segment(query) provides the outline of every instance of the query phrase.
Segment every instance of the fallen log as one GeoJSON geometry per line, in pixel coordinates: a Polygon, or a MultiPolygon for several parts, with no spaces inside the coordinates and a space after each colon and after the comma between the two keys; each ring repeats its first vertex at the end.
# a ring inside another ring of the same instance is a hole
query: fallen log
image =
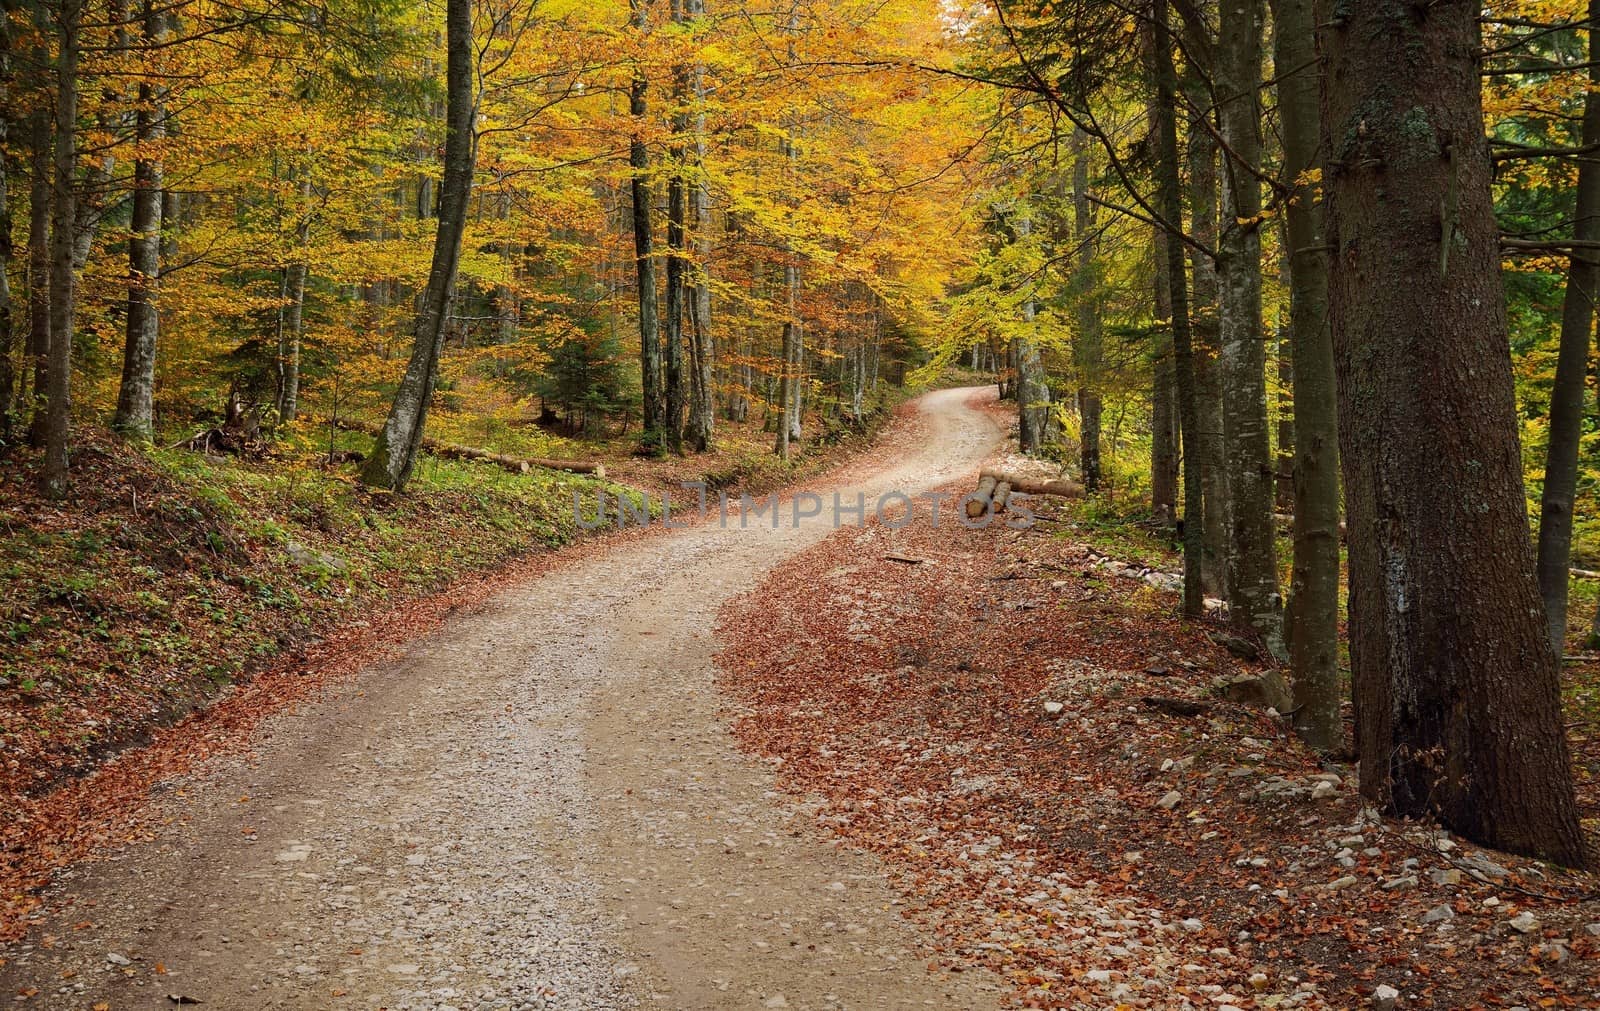
{"type": "MultiPolygon", "coordinates": [[[[491,463],[513,473],[527,473],[535,467],[593,475],[603,479],[606,473],[603,464],[599,462],[533,457],[521,458],[495,452],[482,448],[449,443],[425,436],[422,441],[422,449],[440,458],[479,460],[491,463]]],[[[341,419],[336,423],[339,428],[375,436],[379,433],[380,426],[348,419],[341,419]]]]}
{"type": "Polygon", "coordinates": [[[986,474],[981,476],[977,490],[973,495],[967,497],[966,504],[966,513],[969,518],[976,518],[982,516],[992,508],[992,501],[998,482],[994,476],[986,474]]]}
{"type": "Polygon", "coordinates": [[[981,479],[992,479],[998,484],[1002,482],[1009,484],[1011,494],[1039,495],[1071,498],[1082,497],[1084,488],[1076,482],[1064,478],[1056,479],[1034,479],[1006,472],[987,470],[981,474],[981,479]]]}
{"type": "Polygon", "coordinates": [[[1004,512],[1013,490],[1011,483],[1002,479],[997,483],[992,499],[995,513],[1004,512]]]}

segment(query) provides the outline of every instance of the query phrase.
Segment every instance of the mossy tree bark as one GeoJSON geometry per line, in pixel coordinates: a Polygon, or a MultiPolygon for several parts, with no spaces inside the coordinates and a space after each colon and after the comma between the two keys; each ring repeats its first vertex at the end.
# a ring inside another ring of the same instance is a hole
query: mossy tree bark
{"type": "Polygon", "coordinates": [[[1327,228],[1332,249],[1329,296],[1338,389],[1340,440],[1348,515],[1351,656],[1362,794],[1397,816],[1434,815],[1470,839],[1506,850],[1580,866],[1586,861],[1559,698],[1558,665],[1542,615],[1526,513],[1512,374],[1477,61],[1479,6],[1464,0],[1441,0],[1424,8],[1384,0],[1344,0],[1318,9],[1327,63],[1322,91],[1322,146],[1327,158],[1327,228]]]}

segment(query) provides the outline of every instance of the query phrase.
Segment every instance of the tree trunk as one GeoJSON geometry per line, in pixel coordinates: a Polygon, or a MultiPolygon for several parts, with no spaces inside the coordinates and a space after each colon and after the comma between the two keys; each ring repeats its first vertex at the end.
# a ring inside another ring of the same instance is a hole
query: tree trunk
{"type": "Polygon", "coordinates": [[[32,365],[32,382],[29,398],[30,418],[29,443],[36,448],[44,447],[47,424],[46,401],[48,385],[51,320],[51,261],[50,228],[53,185],[51,176],[53,133],[53,120],[50,111],[40,111],[34,115],[31,126],[31,159],[28,284],[30,329],[27,346],[32,365]]]}
{"type": "MultiPolygon", "coordinates": [[[[1208,254],[1191,248],[1189,256],[1193,276],[1194,358],[1197,416],[1195,439],[1203,501],[1201,516],[1203,552],[1200,575],[1205,592],[1219,598],[1227,595],[1229,501],[1223,450],[1222,394],[1218,361],[1218,281],[1216,264],[1208,254]]],[[[1192,212],[1191,232],[1199,243],[1214,250],[1217,245],[1217,145],[1202,114],[1191,114],[1185,154],[1189,172],[1189,199],[1192,212]]],[[[1184,84],[1190,104],[1201,111],[1214,105],[1210,90],[1198,68],[1193,67],[1184,84]]]]}
{"type": "MultiPolygon", "coordinates": [[[[1194,348],[1190,329],[1188,291],[1182,241],[1170,234],[1166,248],[1174,354],[1174,367],[1182,446],[1185,501],[1183,534],[1184,566],[1183,608],[1186,615],[1199,618],[1204,612],[1204,597],[1201,580],[1202,526],[1193,521],[1203,513],[1200,459],[1195,435],[1199,427],[1196,393],[1194,348]]],[[[1167,0],[1153,0],[1152,15],[1157,106],[1161,111],[1155,142],[1156,209],[1172,228],[1182,228],[1181,182],[1176,127],[1177,82],[1173,62],[1167,0]]]]}
{"type": "Polygon", "coordinates": [[[1102,364],[1102,323],[1094,289],[1095,225],[1089,194],[1088,138],[1080,130],[1075,137],[1074,180],[1074,229],[1077,255],[1075,292],[1078,329],[1074,346],[1079,382],[1077,397],[1080,423],[1080,476],[1085,488],[1091,495],[1099,490],[1101,479],[1100,431],[1102,407],[1098,385],[1102,364]]]}
{"type": "MultiPolygon", "coordinates": [[[[1276,458],[1274,464],[1274,510],[1280,512],[1293,512],[1293,482],[1296,414],[1293,401],[1294,369],[1292,346],[1292,320],[1280,321],[1275,347],[1275,361],[1278,383],[1276,399],[1278,408],[1276,428],[1276,458]]],[[[1285,289],[1292,290],[1293,283],[1289,264],[1290,252],[1285,248],[1280,257],[1282,280],[1285,289]]],[[[1302,199],[1315,199],[1313,194],[1302,199]]]]}
{"type": "Polygon", "coordinates": [[[68,454],[70,435],[70,383],[76,289],[76,274],[73,263],[74,239],[76,234],[75,191],[77,161],[76,130],[82,0],[63,0],[58,15],[58,38],[56,116],[53,162],[53,192],[51,231],[50,335],[44,457],[38,481],[41,494],[48,499],[64,499],[68,491],[68,454]]]}
{"type": "Polygon", "coordinates": [[[1287,208],[1287,254],[1291,278],[1290,336],[1294,386],[1293,561],[1288,618],[1296,730],[1311,747],[1328,752],[1343,746],[1338,660],[1339,578],[1339,495],[1336,408],[1332,339],[1327,316],[1328,263],[1322,209],[1309,173],[1319,168],[1319,65],[1315,60],[1312,0],[1274,0],[1275,66],[1291,71],[1277,85],[1284,154],[1284,177],[1296,191],[1287,208]]]}
{"type": "MultiPolygon", "coordinates": [[[[1154,266],[1153,316],[1157,326],[1152,348],[1151,447],[1151,510],[1156,523],[1169,528],[1176,525],[1178,484],[1178,420],[1172,340],[1170,328],[1162,329],[1161,324],[1172,318],[1168,243],[1174,241],[1162,227],[1156,226],[1152,231],[1154,266]]],[[[1163,118],[1174,115],[1174,111],[1152,101],[1147,112],[1150,135],[1159,138],[1164,128],[1163,118]]]]}
{"type": "MultiPolygon", "coordinates": [[[[145,79],[138,85],[139,101],[136,116],[136,146],[129,246],[129,287],[122,374],[112,427],[134,441],[147,442],[153,438],[153,386],[159,327],[159,296],[163,186],[163,165],[157,148],[166,135],[164,88],[145,79]]],[[[146,47],[160,47],[167,36],[165,13],[151,0],[144,0],[143,37],[146,47]]]]}
{"type": "MultiPolygon", "coordinates": [[[[1593,326],[1596,296],[1600,296],[1600,251],[1578,248],[1571,252],[1564,296],[1557,367],[1550,403],[1549,432],[1538,536],[1537,569],[1551,643],[1558,657],[1564,653],[1574,501],[1584,415],[1590,332],[1593,326]]],[[[1578,160],[1573,238],[1581,242],[1600,241],[1600,166],[1592,155],[1578,160]]],[[[1580,146],[1600,145],[1600,16],[1600,2],[1592,0],[1588,7],[1589,88],[1585,100],[1580,146]]]]}
{"type": "MultiPolygon", "coordinates": [[[[649,177],[649,156],[644,134],[647,103],[648,81],[641,66],[636,64],[630,86],[630,113],[634,120],[635,130],[630,142],[632,214],[639,307],[640,351],[644,437],[646,441],[662,438],[666,407],[662,385],[661,341],[651,215],[652,198],[649,177]]],[[[650,0],[630,0],[633,27],[641,35],[648,33],[650,0]]]]}
{"type": "MultiPolygon", "coordinates": [[[[685,320],[687,313],[685,301],[688,272],[686,224],[688,209],[684,136],[688,130],[688,116],[682,111],[687,101],[689,86],[687,67],[673,67],[671,101],[674,112],[671,118],[673,134],[669,148],[668,209],[666,278],[665,285],[666,316],[664,330],[664,446],[675,452],[681,452],[688,376],[684,368],[685,320]]],[[[675,24],[682,24],[684,19],[683,0],[670,0],[670,19],[675,24]]]]}
{"type": "Polygon", "coordinates": [[[784,283],[786,294],[786,317],[783,324],[781,351],[782,360],[778,382],[778,413],[775,451],[782,459],[788,459],[791,451],[791,443],[799,438],[799,407],[802,332],[799,311],[800,274],[794,251],[790,247],[784,269],[784,283]]]}
{"type": "Polygon", "coordinates": [[[1261,26],[1259,1],[1221,3],[1217,68],[1220,129],[1230,153],[1223,161],[1224,226],[1220,238],[1219,362],[1223,386],[1223,441],[1229,493],[1229,611],[1235,624],[1259,634],[1272,656],[1286,660],[1276,566],[1273,490],[1265,383],[1265,351],[1261,308],[1260,185],[1254,173],[1261,157],[1259,93],[1261,58],[1261,26]]]}
{"type": "MultiPolygon", "coordinates": [[[[1152,392],[1151,501],[1152,515],[1160,526],[1171,527],[1176,524],[1178,479],[1178,441],[1174,362],[1171,335],[1169,331],[1156,333],[1152,352],[1152,392]]],[[[1171,294],[1167,244],[1172,241],[1163,229],[1156,227],[1153,235],[1155,266],[1154,316],[1158,323],[1171,320],[1171,294]]],[[[1153,132],[1159,133],[1160,123],[1153,119],[1153,132]]]]}
{"type": "Polygon", "coordinates": [[[1372,0],[1346,0],[1334,10],[1318,10],[1327,61],[1322,98],[1322,143],[1328,162],[1327,225],[1332,247],[1330,295],[1349,535],[1351,657],[1363,795],[1398,816],[1436,815],[1454,830],[1493,847],[1579,866],[1586,861],[1559,698],[1558,665],[1542,617],[1527,522],[1512,375],[1477,64],[1479,6],[1446,0],[1423,9],[1372,0]]]}
{"type": "MultiPolygon", "coordinates": [[[[710,328],[711,306],[709,279],[711,245],[710,196],[703,169],[706,152],[705,65],[697,60],[690,69],[689,92],[694,102],[692,156],[689,179],[690,239],[696,254],[688,297],[690,366],[690,397],[684,435],[685,443],[697,453],[712,449],[715,423],[715,399],[714,374],[716,351],[710,328]]],[[[683,0],[686,21],[695,27],[704,13],[704,0],[683,0]]]]}
{"type": "Polygon", "coordinates": [[[14,341],[15,333],[9,272],[13,256],[12,219],[9,203],[9,164],[3,155],[8,140],[11,103],[12,64],[11,60],[12,38],[10,22],[15,0],[5,0],[0,6],[0,443],[10,444],[15,416],[14,404],[17,382],[14,341]]]}
{"type": "Polygon", "coordinates": [[[408,365],[394,398],[387,420],[360,475],[364,484],[400,491],[409,480],[423,436],[427,412],[432,396],[444,337],[447,314],[454,287],[475,167],[475,78],[472,0],[447,0],[447,85],[446,138],[437,230],[429,277],[413,326],[413,347],[408,365]]]}
{"type": "MultiPolygon", "coordinates": [[[[1024,453],[1041,453],[1049,440],[1049,422],[1051,414],[1050,394],[1037,342],[1028,336],[1019,336],[1012,341],[1012,355],[1015,363],[1016,393],[1019,421],[1019,450],[1024,453]]],[[[1023,332],[1028,335],[1033,331],[1037,313],[1037,303],[1032,290],[1035,280],[1029,278],[1030,291],[1022,302],[1023,332]]],[[[1019,236],[1025,237],[1031,234],[1032,220],[1024,215],[1017,223],[1019,236]]]]}
{"type": "Polygon", "coordinates": [[[297,253],[295,259],[284,268],[283,289],[283,303],[279,310],[278,343],[279,384],[276,411],[280,425],[290,423],[297,417],[301,370],[301,359],[304,330],[304,301],[309,270],[308,251],[312,211],[312,187],[309,175],[302,166],[299,185],[300,211],[295,234],[297,253]]]}
{"type": "MultiPolygon", "coordinates": [[[[787,312],[783,326],[782,345],[783,367],[780,376],[778,432],[774,451],[786,461],[789,457],[792,443],[800,437],[801,406],[800,402],[803,350],[803,334],[800,316],[800,268],[793,242],[788,242],[785,252],[784,279],[787,312]]],[[[791,122],[786,125],[789,132],[781,142],[781,152],[784,156],[791,187],[799,185],[796,176],[798,154],[792,138],[798,124],[791,122]]],[[[795,60],[794,34],[798,31],[798,4],[790,9],[788,25],[789,40],[787,51],[788,62],[793,64],[795,60]]]]}

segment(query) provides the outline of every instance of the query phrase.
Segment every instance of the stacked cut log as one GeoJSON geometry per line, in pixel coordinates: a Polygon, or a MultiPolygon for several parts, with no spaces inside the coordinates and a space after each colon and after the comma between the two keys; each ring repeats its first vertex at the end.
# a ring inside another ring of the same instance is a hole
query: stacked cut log
{"type": "Polygon", "coordinates": [[[1013,494],[1070,498],[1082,497],[1083,487],[1069,479],[1037,479],[1002,471],[986,470],[981,473],[977,489],[966,501],[967,516],[977,518],[986,512],[1003,513],[1013,494]]]}

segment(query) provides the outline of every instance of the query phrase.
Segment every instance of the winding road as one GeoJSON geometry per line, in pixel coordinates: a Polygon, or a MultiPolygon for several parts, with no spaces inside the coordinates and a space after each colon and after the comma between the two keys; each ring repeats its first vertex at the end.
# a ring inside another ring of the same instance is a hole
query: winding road
{"type": "Polygon", "coordinates": [[[270,721],[250,759],[228,759],[159,800],[171,813],[160,838],[65,872],[50,899],[56,914],[1,956],[0,981],[8,995],[37,989],[22,1007],[169,1009],[181,998],[224,1009],[497,1009],[996,1008],[1004,986],[978,972],[936,979],[925,970],[926,942],[904,919],[875,859],[834,846],[813,830],[808,806],[777,790],[770,767],[736,750],[714,681],[715,619],[725,601],[756,586],[772,565],[833,531],[832,498],[918,492],[968,474],[1002,442],[998,427],[974,406],[985,390],[943,390],[923,396],[908,423],[920,429],[915,451],[895,460],[880,452],[810,485],[828,506],[797,523],[786,499],[780,524],[709,521],[624,542],[511,588],[438,634],[415,641],[403,659],[337,685],[319,702],[270,721]]]}

